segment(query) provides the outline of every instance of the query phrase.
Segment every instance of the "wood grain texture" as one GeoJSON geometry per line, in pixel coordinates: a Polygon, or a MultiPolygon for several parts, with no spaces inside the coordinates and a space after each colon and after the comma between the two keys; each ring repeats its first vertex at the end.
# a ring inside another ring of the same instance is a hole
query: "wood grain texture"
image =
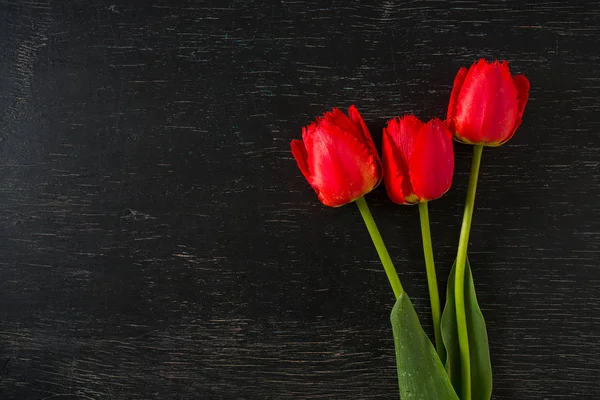
{"type": "MultiPolygon", "coordinates": [[[[356,208],[329,209],[319,204],[291,158],[289,143],[313,117],[333,106],[357,105],[379,143],[386,118],[412,112],[422,118],[444,116],[453,79],[458,68],[480,57],[508,59],[514,72],[526,73],[533,86],[522,126],[507,146],[485,151],[469,252],[481,306],[488,323],[496,399],[594,399],[600,397],[600,204],[600,7],[597,2],[523,1],[384,1],[370,6],[358,1],[248,1],[0,0],[0,398],[14,399],[397,399],[393,344],[389,319],[393,297],[356,208]]],[[[426,330],[431,330],[417,209],[392,205],[381,187],[367,198],[426,330]]],[[[470,159],[469,147],[456,144],[456,174],[452,191],[429,206],[440,282],[443,286],[455,254],[470,159]]]]}

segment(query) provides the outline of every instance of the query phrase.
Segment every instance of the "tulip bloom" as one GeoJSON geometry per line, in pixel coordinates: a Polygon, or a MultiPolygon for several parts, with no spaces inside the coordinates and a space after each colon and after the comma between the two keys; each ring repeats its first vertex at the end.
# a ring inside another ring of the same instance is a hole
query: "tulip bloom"
{"type": "Polygon", "coordinates": [[[425,124],[413,115],[410,115],[389,120],[383,134],[382,152],[385,186],[389,197],[394,202],[400,204],[413,204],[438,198],[442,196],[451,186],[454,168],[454,156],[451,135],[443,121],[434,119],[425,124]]]}
{"type": "Polygon", "coordinates": [[[381,163],[371,136],[361,116],[354,105],[348,108],[348,116],[336,108],[320,117],[302,130],[302,140],[292,140],[291,145],[291,150],[300,170],[317,194],[319,199],[325,206],[338,207],[356,200],[372,190],[382,181],[382,170],[381,163]]]}
{"type": "Polygon", "coordinates": [[[447,123],[456,140],[464,143],[487,146],[498,146],[503,144],[511,138],[522,121],[522,117],[529,95],[530,84],[527,78],[522,75],[511,76],[508,63],[495,61],[490,63],[482,59],[472,65],[468,71],[464,68],[460,69],[455,79],[447,114],[447,123]]]}

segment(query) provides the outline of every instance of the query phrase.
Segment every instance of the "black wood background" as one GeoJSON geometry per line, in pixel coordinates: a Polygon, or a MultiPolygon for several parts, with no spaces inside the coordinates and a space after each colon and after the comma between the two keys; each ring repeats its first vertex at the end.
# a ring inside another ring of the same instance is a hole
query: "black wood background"
{"type": "MultiPolygon", "coordinates": [[[[597,399],[600,395],[600,204],[600,66],[600,7],[597,2],[532,1],[384,1],[370,6],[358,1],[106,1],[0,0],[0,398],[10,399],[398,399],[389,315],[393,296],[355,205],[334,209],[322,206],[299,172],[289,150],[289,140],[300,137],[301,127],[329,108],[357,104],[379,145],[385,119],[410,112],[424,119],[444,115],[457,68],[482,57],[508,59],[514,72],[527,74],[532,83],[531,95],[521,128],[507,146],[485,150],[470,250],[480,303],[488,322],[496,399],[597,399]]],[[[427,331],[431,330],[417,209],[393,205],[380,187],[367,198],[401,276],[427,331]]],[[[445,197],[429,205],[440,282],[443,286],[455,255],[470,160],[470,147],[457,144],[455,185],[445,197]]]]}

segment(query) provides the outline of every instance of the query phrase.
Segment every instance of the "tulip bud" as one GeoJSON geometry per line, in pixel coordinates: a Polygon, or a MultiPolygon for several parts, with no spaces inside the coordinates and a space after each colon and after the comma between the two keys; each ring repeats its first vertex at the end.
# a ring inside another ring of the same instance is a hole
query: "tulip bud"
{"type": "Polygon", "coordinates": [[[511,138],[522,121],[522,117],[529,95],[530,83],[524,75],[517,75],[512,77],[507,63],[495,61],[490,63],[482,59],[472,65],[468,71],[464,68],[460,69],[455,79],[447,114],[447,124],[455,139],[463,143],[487,146],[498,146],[503,144],[511,138]]]}
{"type": "Polygon", "coordinates": [[[454,156],[451,135],[443,121],[434,119],[425,124],[413,115],[410,115],[389,120],[383,134],[382,154],[385,186],[388,195],[393,202],[400,204],[414,204],[419,202],[431,200],[441,197],[451,187],[454,168],[454,156]]]}
{"type": "Polygon", "coordinates": [[[348,110],[348,116],[336,108],[320,117],[302,130],[302,140],[292,140],[291,145],[292,153],[301,171],[318,196],[319,200],[326,206],[337,207],[347,204],[361,197],[375,188],[380,182],[382,178],[382,169],[380,160],[370,134],[363,120],[356,107],[352,105],[348,110]]]}

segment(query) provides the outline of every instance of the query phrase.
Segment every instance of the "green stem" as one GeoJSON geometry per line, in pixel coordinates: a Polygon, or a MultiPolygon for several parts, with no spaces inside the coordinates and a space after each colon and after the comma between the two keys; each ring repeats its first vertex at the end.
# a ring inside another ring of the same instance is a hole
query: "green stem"
{"type": "Polygon", "coordinates": [[[457,326],[458,332],[459,346],[461,358],[462,392],[461,400],[471,400],[471,388],[470,355],[465,306],[464,296],[465,290],[464,286],[465,274],[465,267],[467,255],[467,250],[474,206],[475,196],[482,153],[482,146],[476,144],[473,149],[473,156],[465,206],[456,262],[455,287],[455,295],[457,326]]]}
{"type": "Polygon", "coordinates": [[[444,351],[442,341],[440,327],[440,318],[441,318],[439,294],[434,261],[431,237],[427,202],[419,202],[419,208],[420,218],[422,238],[427,278],[431,308],[436,349],[441,359],[444,351]]]}
{"type": "Polygon", "coordinates": [[[398,276],[388,252],[377,227],[364,197],[361,197],[355,201],[363,218],[381,261],[396,298],[398,298],[404,291],[398,276]]]}

